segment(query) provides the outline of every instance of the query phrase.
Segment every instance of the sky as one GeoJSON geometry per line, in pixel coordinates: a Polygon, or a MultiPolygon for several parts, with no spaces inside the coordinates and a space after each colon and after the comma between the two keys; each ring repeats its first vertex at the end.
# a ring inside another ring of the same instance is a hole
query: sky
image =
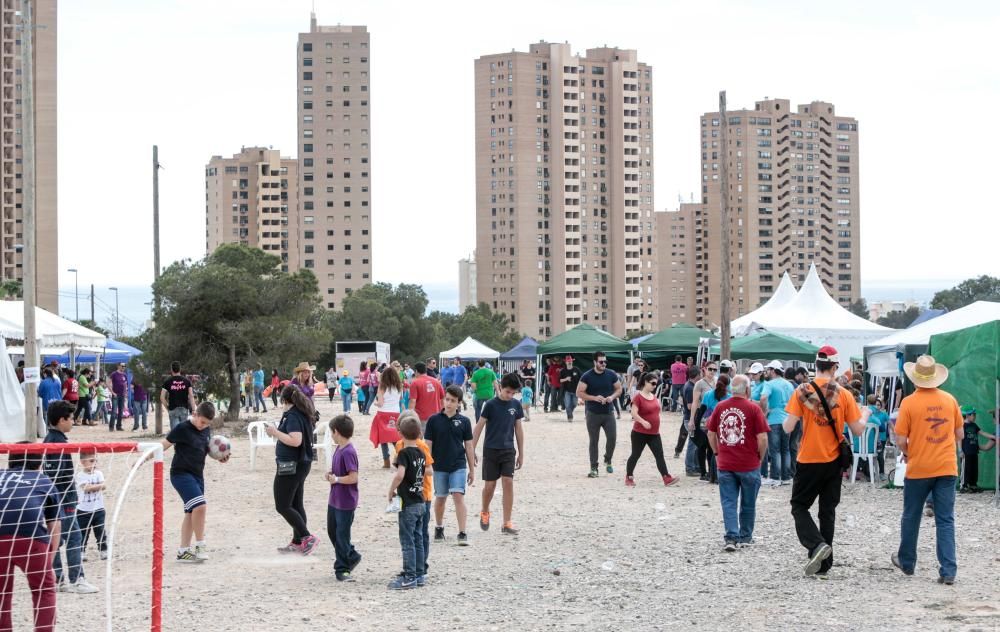
{"type": "Polygon", "coordinates": [[[296,34],[307,29],[313,5],[320,24],[364,24],[371,34],[373,280],[425,284],[434,307],[457,308],[458,261],[475,249],[475,214],[473,62],[478,56],[515,49],[521,51],[540,40],[571,43],[574,52],[605,45],[638,49],[639,59],[654,67],[655,208],[668,211],[697,194],[700,184],[699,115],[717,109],[719,89],[726,89],[730,109],[749,108],[765,97],[790,99],[794,105],[822,99],[859,121],[861,210],[862,289],[869,300],[927,293],[981,273],[1000,276],[1000,259],[995,254],[995,196],[990,188],[1000,128],[985,116],[1000,99],[1000,4],[987,2],[765,2],[634,0],[558,2],[554,1],[454,2],[291,0],[81,0],[60,2],[58,76],[61,313],[74,316],[74,275],[64,270],[77,267],[82,291],[92,283],[101,302],[114,304],[111,286],[121,287],[121,312],[137,325],[147,317],[152,274],[152,145],[159,144],[161,264],[205,256],[205,165],[213,155],[233,155],[243,146],[272,146],[293,157],[296,149],[296,34]]]}

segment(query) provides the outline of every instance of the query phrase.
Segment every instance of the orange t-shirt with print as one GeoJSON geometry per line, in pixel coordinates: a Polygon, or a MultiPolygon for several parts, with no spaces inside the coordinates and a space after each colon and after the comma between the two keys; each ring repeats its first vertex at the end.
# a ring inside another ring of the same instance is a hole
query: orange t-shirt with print
{"type": "MultiPolygon", "coordinates": [[[[801,418],[802,434],[797,460],[800,463],[828,463],[837,459],[839,455],[839,438],[843,436],[845,422],[860,420],[861,414],[856,402],[848,389],[839,388],[835,404],[831,406],[831,412],[837,429],[836,436],[831,431],[821,402],[816,401],[815,410],[810,409],[801,402],[800,392],[815,394],[810,384],[806,383],[798,387],[786,406],[786,411],[790,414],[801,418]]],[[[825,386],[831,379],[818,377],[814,381],[820,388],[820,392],[825,394],[825,386]]]]}
{"type": "MultiPolygon", "coordinates": [[[[425,473],[423,483],[423,495],[425,501],[433,501],[433,470],[429,469],[425,469],[425,473]]],[[[426,466],[432,466],[434,462],[430,449],[423,439],[418,439],[416,442],[417,446],[425,456],[425,462],[426,466]]],[[[397,453],[403,449],[403,440],[399,440],[395,445],[397,453]]]]}
{"type": "Polygon", "coordinates": [[[894,433],[908,438],[906,478],[918,479],[945,476],[958,476],[956,431],[963,428],[963,420],[958,403],[952,395],[939,389],[918,388],[915,392],[902,400],[894,433]]]}

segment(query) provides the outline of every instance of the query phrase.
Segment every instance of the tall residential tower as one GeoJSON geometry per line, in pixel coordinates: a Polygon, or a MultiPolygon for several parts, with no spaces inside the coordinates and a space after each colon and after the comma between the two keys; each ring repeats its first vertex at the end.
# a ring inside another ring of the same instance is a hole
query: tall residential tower
{"type": "Polygon", "coordinates": [[[653,183],[652,68],[638,61],[636,50],[597,48],[574,56],[569,44],[532,43],[528,51],[487,55],[475,60],[475,108],[477,199],[477,299],[509,317],[514,328],[528,335],[546,338],[584,322],[624,335],[628,330],[657,328],[657,280],[653,264],[653,183]]]}

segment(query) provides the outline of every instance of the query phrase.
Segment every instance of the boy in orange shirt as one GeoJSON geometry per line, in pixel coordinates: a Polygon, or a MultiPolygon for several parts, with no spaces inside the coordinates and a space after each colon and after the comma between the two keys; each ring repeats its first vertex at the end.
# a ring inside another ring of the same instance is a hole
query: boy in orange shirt
{"type": "MultiPolygon", "coordinates": [[[[416,441],[417,446],[425,456],[427,467],[423,479],[423,496],[425,503],[425,510],[421,527],[424,549],[423,566],[423,572],[417,576],[417,586],[422,587],[426,585],[426,580],[430,543],[429,529],[431,514],[431,505],[433,498],[433,470],[430,466],[434,463],[430,448],[422,438],[416,441]]],[[[419,416],[412,409],[402,412],[397,420],[397,426],[402,423],[404,419],[413,418],[420,424],[419,416]]],[[[403,440],[399,440],[395,446],[397,454],[403,447],[403,440]]]]}
{"type": "Polygon", "coordinates": [[[958,404],[952,395],[937,388],[948,378],[948,369],[927,355],[921,355],[916,362],[904,363],[904,372],[918,389],[902,400],[895,428],[897,444],[907,463],[899,550],[891,558],[892,563],[906,575],[913,575],[917,559],[917,546],[922,508],[929,495],[932,499],[936,530],[936,549],[939,565],[938,583],[953,585],[957,571],[954,519],[954,509],[958,471],[956,450],[964,436],[964,421],[958,404]]]}

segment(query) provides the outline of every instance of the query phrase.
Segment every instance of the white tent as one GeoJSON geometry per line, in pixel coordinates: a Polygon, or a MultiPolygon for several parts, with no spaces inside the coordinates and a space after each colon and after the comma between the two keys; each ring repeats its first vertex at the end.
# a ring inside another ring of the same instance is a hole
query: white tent
{"type": "Polygon", "coordinates": [[[778,287],[772,296],[761,306],[755,310],[736,319],[731,322],[731,330],[733,336],[740,336],[745,335],[744,330],[751,326],[754,322],[759,322],[767,319],[770,315],[791,302],[796,298],[797,292],[791,280],[787,270],[783,275],[778,287]]]}
{"type": "Polygon", "coordinates": [[[862,355],[866,345],[895,331],[855,315],[843,307],[828,294],[819,278],[815,265],[811,265],[806,279],[795,298],[779,308],[771,310],[744,328],[743,335],[763,330],[784,334],[809,342],[818,346],[831,345],[837,349],[840,357],[846,359],[841,364],[843,369],[849,368],[847,358],[862,355]]]}
{"type": "Polygon", "coordinates": [[[462,343],[452,349],[442,352],[439,357],[441,361],[457,357],[466,360],[470,360],[487,359],[498,360],[500,353],[490,348],[471,337],[467,337],[462,343]]]}
{"type": "Polygon", "coordinates": [[[24,393],[16,375],[15,369],[7,352],[3,337],[0,335],[0,442],[10,443],[24,440],[25,409],[24,393]]]}
{"type": "Polygon", "coordinates": [[[909,345],[928,345],[932,335],[954,331],[1000,319],[1000,302],[978,301],[959,309],[942,315],[914,326],[875,340],[866,345],[866,356],[869,374],[877,376],[890,377],[899,375],[897,352],[909,345]]]}
{"type": "MultiPolygon", "coordinates": [[[[79,347],[103,348],[106,344],[105,336],[36,306],[35,313],[37,338],[43,348],[74,346],[79,347]]],[[[0,301],[0,337],[24,340],[24,308],[23,301],[0,301]]]]}

